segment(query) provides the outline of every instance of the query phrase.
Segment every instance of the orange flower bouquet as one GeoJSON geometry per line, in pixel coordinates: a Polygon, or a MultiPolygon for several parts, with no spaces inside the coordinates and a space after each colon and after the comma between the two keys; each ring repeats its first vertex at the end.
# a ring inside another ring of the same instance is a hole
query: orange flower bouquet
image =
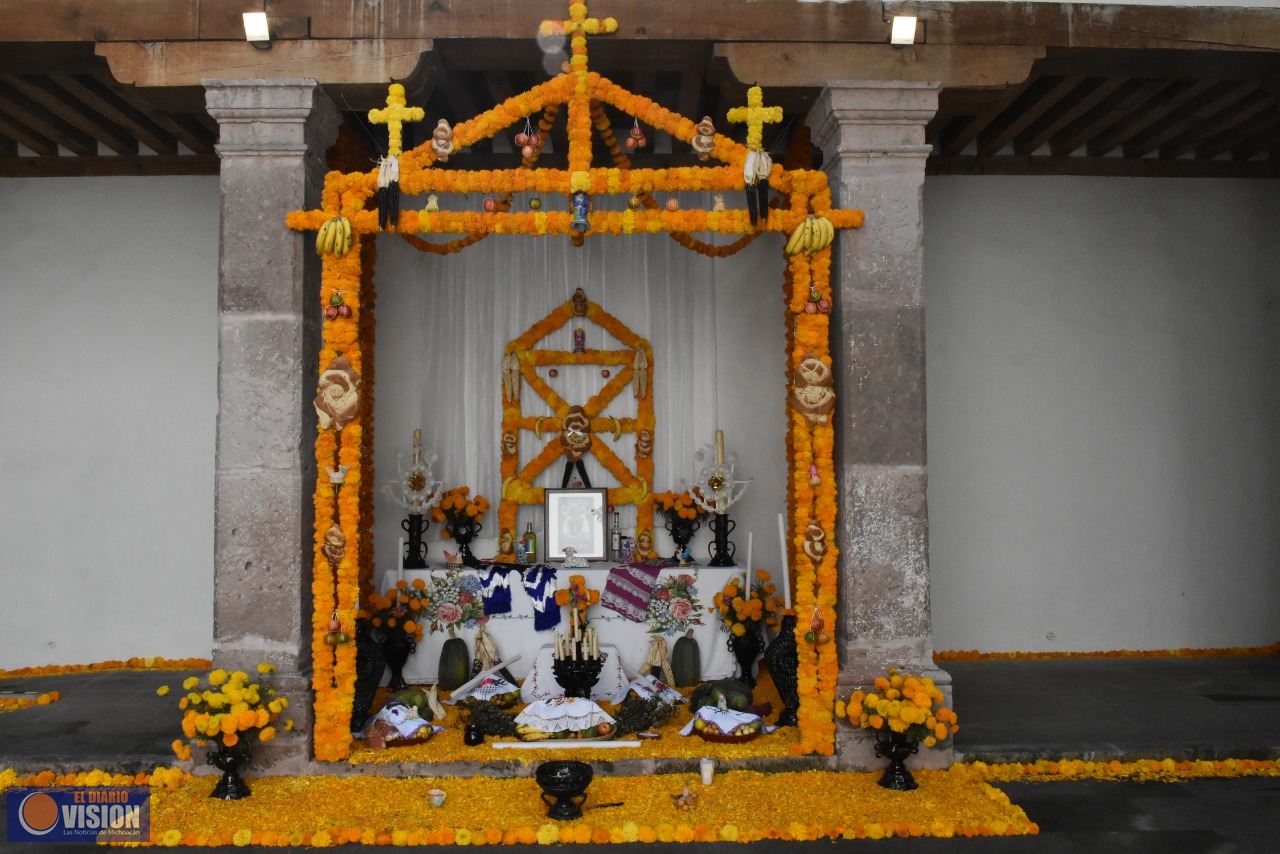
{"type": "Polygon", "coordinates": [[[448,563],[455,565],[461,564],[474,568],[480,567],[480,562],[471,552],[469,545],[482,528],[481,519],[490,508],[490,503],[483,495],[476,495],[473,500],[467,497],[471,489],[464,485],[447,491],[439,503],[432,511],[433,519],[444,524],[441,537],[454,539],[460,549],[457,555],[448,557],[448,563]]]}
{"type": "Polygon", "coordinates": [[[783,602],[776,596],[776,587],[770,580],[770,573],[762,569],[757,569],[754,582],[748,583],[747,579],[734,579],[713,597],[712,611],[718,612],[722,629],[730,634],[729,645],[739,663],[742,680],[754,688],[753,665],[763,650],[762,627],[777,627],[783,602]]]}
{"type": "Polygon", "coordinates": [[[383,595],[371,594],[367,600],[367,607],[357,612],[357,618],[370,621],[372,639],[383,647],[390,670],[390,691],[404,690],[408,686],[403,675],[403,668],[423,637],[423,623],[430,613],[432,602],[426,591],[426,582],[419,577],[411,583],[402,579],[383,595]]]}
{"type": "MultiPolygon", "coordinates": [[[[210,672],[203,686],[199,677],[191,676],[180,684],[186,693],[177,703],[183,712],[181,725],[184,736],[202,746],[212,741],[214,746],[206,759],[224,773],[211,795],[228,801],[249,796],[250,790],[238,772],[250,762],[252,744],[274,740],[277,733],[276,723],[289,704],[287,698],[275,694],[266,677],[275,670],[274,664],[262,663],[257,666],[258,678],[252,681],[247,672],[218,669],[210,672]]],[[[190,759],[190,745],[176,739],[172,746],[179,759],[190,759]]],[[[168,686],[163,686],[156,692],[162,696],[169,693],[168,686]]],[[[283,729],[292,729],[292,721],[285,721],[283,729]]]]}
{"type": "Polygon", "coordinates": [[[665,520],[664,526],[677,547],[672,559],[685,567],[693,562],[688,547],[689,542],[700,527],[705,513],[696,503],[688,491],[679,493],[673,492],[657,493],[653,495],[657,508],[664,514],[665,520]]]}
{"type": "Polygon", "coordinates": [[[891,668],[887,674],[876,678],[872,692],[855,691],[847,703],[836,701],[836,717],[847,717],[852,725],[874,731],[876,739],[876,754],[890,759],[890,765],[880,783],[884,787],[897,790],[911,790],[917,787],[903,763],[905,758],[917,752],[920,744],[932,748],[959,730],[956,713],[943,705],[944,695],[930,678],[905,674],[891,668]]]}

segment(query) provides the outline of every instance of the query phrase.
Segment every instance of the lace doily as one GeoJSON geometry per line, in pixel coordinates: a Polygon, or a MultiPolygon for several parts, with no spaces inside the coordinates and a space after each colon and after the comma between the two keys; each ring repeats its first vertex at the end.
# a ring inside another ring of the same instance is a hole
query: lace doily
{"type": "Polygon", "coordinates": [[[514,719],[517,724],[531,726],[543,732],[552,733],[564,731],[581,731],[604,723],[613,724],[615,720],[593,701],[581,698],[558,697],[531,703],[514,719]]]}

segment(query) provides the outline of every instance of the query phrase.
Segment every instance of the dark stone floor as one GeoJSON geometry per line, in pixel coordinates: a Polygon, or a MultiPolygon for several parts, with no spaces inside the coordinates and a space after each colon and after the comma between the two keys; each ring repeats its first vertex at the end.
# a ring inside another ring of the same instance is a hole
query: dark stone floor
{"type": "MultiPolygon", "coordinates": [[[[1228,658],[1220,659],[1080,659],[949,663],[962,727],[956,746],[964,756],[992,761],[1028,761],[1038,758],[1174,758],[1280,757],[1280,658],[1228,658]]],[[[1280,851],[1280,779],[1242,779],[1165,783],[1066,782],[1006,784],[1001,787],[1042,827],[1040,836],[1002,839],[892,840],[869,842],[760,843],[746,846],[717,846],[726,851],[771,852],[861,851],[912,852],[1193,852],[1272,854],[1280,851]]],[[[63,700],[47,708],[0,715],[0,767],[37,768],[105,767],[132,771],[169,763],[174,732],[172,699],[154,695],[159,684],[177,685],[186,673],[111,673],[0,681],[0,691],[59,689],[63,700]]],[[[645,848],[674,854],[689,847],[657,844],[645,848]]],[[[37,843],[29,848],[50,854],[61,846],[37,843]]]]}

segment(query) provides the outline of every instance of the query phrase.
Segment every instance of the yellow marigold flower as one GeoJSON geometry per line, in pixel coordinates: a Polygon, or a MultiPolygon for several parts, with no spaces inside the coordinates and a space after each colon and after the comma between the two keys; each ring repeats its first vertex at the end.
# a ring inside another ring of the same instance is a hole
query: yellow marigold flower
{"type": "Polygon", "coordinates": [[[245,847],[251,843],[253,831],[248,828],[241,828],[232,835],[232,841],[235,846],[240,847],[245,847]]]}
{"type": "Polygon", "coordinates": [[[262,662],[257,665],[258,674],[268,674],[276,672],[276,666],[269,662],[262,662]]]}
{"type": "Polygon", "coordinates": [[[234,684],[243,686],[248,681],[249,677],[245,671],[236,671],[230,675],[230,681],[234,684]]]}
{"type": "Polygon", "coordinates": [[[190,691],[199,685],[199,681],[198,677],[192,676],[182,682],[182,686],[184,690],[190,691]]]}
{"type": "Polygon", "coordinates": [[[740,637],[744,636],[746,632],[744,624],[740,623],[734,623],[731,630],[733,635],[740,637]]]}
{"type": "Polygon", "coordinates": [[[624,841],[629,843],[637,841],[639,829],[634,821],[626,821],[621,828],[621,834],[624,841]]]}
{"type": "Polygon", "coordinates": [[[182,832],[176,829],[169,829],[162,834],[159,841],[160,845],[167,847],[176,847],[182,841],[182,832]]]}
{"type": "Polygon", "coordinates": [[[884,726],[884,719],[879,715],[871,715],[869,718],[870,727],[874,729],[882,729],[884,726]]]}
{"type": "Polygon", "coordinates": [[[258,708],[253,713],[255,716],[255,726],[262,727],[266,725],[270,720],[270,715],[266,709],[258,708]]]}
{"type": "Polygon", "coordinates": [[[262,728],[259,734],[259,739],[264,742],[272,741],[276,734],[276,730],[272,727],[268,726],[263,728],[262,728]]]}
{"type": "Polygon", "coordinates": [[[284,725],[284,729],[287,731],[291,731],[294,726],[294,721],[290,720],[287,720],[284,725]]]}
{"type": "Polygon", "coordinates": [[[721,839],[727,842],[736,842],[739,838],[739,831],[736,825],[731,823],[726,823],[720,830],[719,834],[721,839]]]}
{"type": "Polygon", "coordinates": [[[328,832],[323,830],[314,833],[311,838],[310,845],[314,847],[329,847],[332,843],[332,838],[328,832]]]}
{"type": "Polygon", "coordinates": [[[931,735],[926,737],[923,742],[926,747],[933,747],[938,743],[935,737],[931,735]]]}
{"type": "Polygon", "coordinates": [[[229,733],[222,736],[223,743],[225,747],[232,747],[238,744],[239,736],[234,733],[229,733]]]}
{"type": "Polygon", "coordinates": [[[407,844],[409,834],[407,830],[397,829],[392,832],[392,844],[396,846],[403,846],[407,844]]]}
{"type": "Polygon", "coordinates": [[[548,823],[540,826],[536,833],[536,840],[539,845],[551,845],[559,842],[559,830],[556,825],[548,823]]]}
{"type": "Polygon", "coordinates": [[[169,686],[165,685],[160,685],[156,690],[156,694],[159,696],[166,696],[169,692],[169,686]]]}
{"type": "Polygon", "coordinates": [[[208,678],[209,684],[216,687],[225,683],[228,679],[228,675],[226,671],[222,669],[218,669],[211,672],[208,678]]]}

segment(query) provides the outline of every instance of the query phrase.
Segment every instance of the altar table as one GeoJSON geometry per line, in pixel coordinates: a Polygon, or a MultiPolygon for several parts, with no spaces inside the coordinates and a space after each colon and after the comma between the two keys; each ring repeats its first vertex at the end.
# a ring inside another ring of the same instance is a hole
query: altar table
{"type": "MultiPolygon", "coordinates": [[[[737,664],[728,647],[728,634],[722,630],[718,615],[706,611],[712,604],[712,597],[732,579],[742,579],[745,569],[735,567],[673,567],[662,569],[659,580],[682,573],[693,574],[702,612],[703,625],[694,627],[694,636],[699,646],[703,680],[737,676],[737,664]]],[[[562,622],[552,631],[534,632],[532,601],[521,584],[519,574],[513,569],[510,577],[512,612],[490,616],[487,629],[504,660],[520,654],[521,660],[509,669],[516,678],[523,680],[532,668],[541,648],[554,642],[554,632],[568,630],[562,607],[562,622]]],[[[597,628],[601,644],[616,647],[621,666],[628,679],[637,674],[645,660],[650,638],[646,622],[633,622],[609,609],[594,604],[589,611],[590,624],[597,628]]],[[[404,668],[405,679],[410,683],[429,684],[437,680],[440,650],[448,634],[427,632],[404,668]]],[[[603,590],[610,565],[599,563],[584,569],[557,568],[556,587],[567,587],[569,575],[582,574],[591,588],[603,590]]],[[[416,579],[442,574],[451,568],[434,564],[426,570],[403,570],[403,578],[411,583],[416,579]]],[[[380,578],[378,593],[393,588],[400,575],[396,570],[387,570],[380,578]]],[[[468,648],[474,653],[475,629],[462,629],[456,634],[466,640],[468,648]]],[[[487,565],[478,570],[463,568],[464,572],[476,575],[483,581],[492,569],[487,565]]],[[[667,636],[668,645],[673,647],[678,635],[667,636]]]]}

